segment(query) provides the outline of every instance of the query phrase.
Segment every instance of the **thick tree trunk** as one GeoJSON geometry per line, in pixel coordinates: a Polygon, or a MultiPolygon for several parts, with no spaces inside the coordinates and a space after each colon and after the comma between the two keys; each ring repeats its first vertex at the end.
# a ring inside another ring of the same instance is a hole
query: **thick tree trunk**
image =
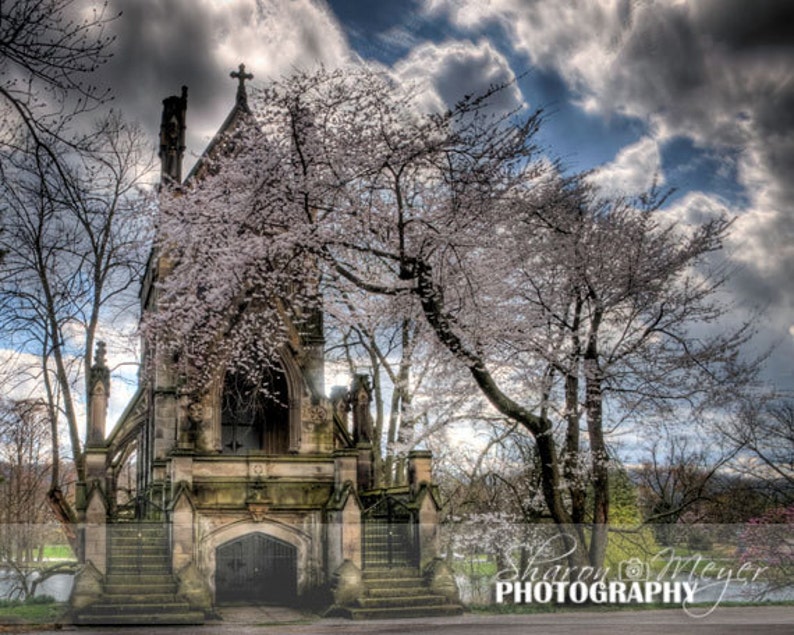
{"type": "MultiPolygon", "coordinates": [[[[588,346],[585,355],[585,376],[586,380],[585,397],[585,405],[587,416],[588,433],[591,451],[593,498],[593,521],[590,548],[590,562],[595,567],[602,567],[605,558],[609,515],[609,484],[608,473],[609,459],[603,432],[602,415],[602,372],[598,365],[597,352],[597,338],[594,333],[589,339],[588,346]]],[[[599,321],[594,318],[594,329],[599,321]]]]}
{"type": "Polygon", "coordinates": [[[80,559],[79,546],[76,531],[77,521],[76,516],[72,507],[66,499],[62,491],[59,487],[52,487],[47,495],[49,505],[61,525],[63,532],[76,556],[80,559]]]}
{"type": "Polygon", "coordinates": [[[562,497],[560,471],[552,427],[547,419],[534,414],[510,398],[501,390],[478,354],[468,349],[453,328],[454,318],[445,312],[440,292],[433,283],[430,268],[422,263],[417,263],[417,291],[425,317],[441,343],[453,354],[465,364],[485,397],[504,416],[526,428],[533,436],[537,445],[541,464],[541,479],[544,498],[550,514],[564,540],[570,566],[576,569],[589,565],[586,546],[577,538],[578,533],[566,508],[562,497]]]}

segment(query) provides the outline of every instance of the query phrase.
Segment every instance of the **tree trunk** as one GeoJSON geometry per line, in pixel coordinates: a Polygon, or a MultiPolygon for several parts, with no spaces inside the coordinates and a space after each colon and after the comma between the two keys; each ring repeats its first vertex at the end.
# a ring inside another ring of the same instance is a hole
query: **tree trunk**
{"type": "Polygon", "coordinates": [[[445,312],[440,292],[433,283],[431,268],[420,261],[416,264],[417,280],[417,292],[426,318],[441,343],[454,355],[465,364],[485,397],[503,415],[527,429],[535,439],[541,463],[541,479],[544,498],[550,514],[564,540],[570,566],[578,569],[589,564],[587,549],[577,537],[578,533],[566,508],[562,498],[560,472],[552,427],[548,420],[534,414],[503,393],[477,353],[469,350],[454,330],[454,317],[445,312]]]}
{"type": "MultiPolygon", "coordinates": [[[[597,353],[597,338],[594,332],[590,337],[585,355],[585,406],[587,414],[588,435],[591,449],[593,497],[593,521],[590,548],[590,562],[596,569],[603,565],[606,549],[608,523],[609,519],[609,488],[608,471],[609,459],[603,432],[602,411],[603,400],[602,383],[602,372],[598,364],[597,353]]],[[[594,331],[597,327],[598,320],[594,319],[594,331]]]]}
{"type": "Polygon", "coordinates": [[[79,546],[75,529],[77,523],[77,519],[71,506],[66,499],[62,491],[58,486],[50,489],[47,496],[50,507],[61,525],[62,529],[69,544],[76,556],[80,559],[79,546]]]}

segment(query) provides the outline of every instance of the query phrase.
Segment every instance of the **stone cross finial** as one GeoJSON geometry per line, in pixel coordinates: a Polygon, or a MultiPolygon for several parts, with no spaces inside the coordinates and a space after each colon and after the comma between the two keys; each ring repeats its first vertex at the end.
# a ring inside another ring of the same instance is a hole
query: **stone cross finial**
{"type": "Polygon", "coordinates": [[[229,76],[238,80],[237,97],[237,102],[247,106],[247,95],[245,85],[245,81],[248,80],[253,79],[253,73],[245,73],[245,66],[242,62],[238,67],[238,71],[232,71],[229,76]]]}

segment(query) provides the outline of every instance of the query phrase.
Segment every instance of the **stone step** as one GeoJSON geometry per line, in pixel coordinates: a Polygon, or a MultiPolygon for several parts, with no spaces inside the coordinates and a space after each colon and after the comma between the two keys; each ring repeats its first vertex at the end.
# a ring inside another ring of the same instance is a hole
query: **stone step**
{"type": "Polygon", "coordinates": [[[162,560],[150,560],[146,561],[142,560],[139,561],[131,559],[129,561],[113,563],[108,569],[111,574],[125,574],[138,572],[149,574],[171,574],[170,562],[162,560]]]}
{"type": "Polygon", "coordinates": [[[137,567],[131,565],[127,567],[113,567],[113,575],[118,575],[130,581],[135,581],[142,582],[140,578],[148,578],[155,576],[160,578],[171,575],[171,570],[166,567],[137,567]]]}
{"type": "Polygon", "coordinates": [[[169,557],[168,549],[164,547],[152,545],[151,546],[143,545],[137,545],[121,546],[111,545],[108,550],[110,559],[118,555],[123,556],[145,555],[151,557],[159,556],[165,558],[169,557]]]}
{"type": "Polygon", "coordinates": [[[176,589],[170,589],[166,590],[162,589],[151,593],[143,591],[143,589],[128,589],[124,591],[112,592],[105,592],[101,601],[105,603],[117,605],[121,603],[134,604],[166,604],[174,602],[176,597],[176,589]]]}
{"type": "Polygon", "coordinates": [[[368,580],[364,581],[365,586],[370,590],[383,589],[421,589],[424,585],[424,581],[419,578],[408,578],[404,579],[394,579],[390,580],[386,579],[382,580],[368,580]]]}
{"type": "Polygon", "coordinates": [[[438,606],[446,604],[446,600],[443,596],[431,594],[421,594],[422,590],[418,588],[414,595],[398,597],[370,597],[358,599],[358,602],[361,608],[374,609],[400,608],[438,606]]]}
{"type": "Polygon", "coordinates": [[[148,537],[128,536],[120,537],[114,536],[110,536],[109,545],[114,549],[151,548],[163,549],[164,550],[168,548],[168,540],[160,537],[154,538],[148,537]]]}
{"type": "Polygon", "coordinates": [[[109,528],[109,535],[114,538],[135,538],[139,537],[149,539],[166,538],[168,534],[165,527],[161,526],[141,526],[133,525],[127,526],[111,525],[109,528]]]}
{"type": "Polygon", "coordinates": [[[403,552],[407,553],[412,551],[410,546],[404,546],[397,544],[390,544],[388,540],[384,541],[374,542],[368,542],[364,543],[364,551],[367,553],[380,553],[387,554],[390,550],[394,552],[403,552]]]}
{"type": "Polygon", "coordinates": [[[435,606],[407,607],[375,608],[354,608],[346,609],[344,612],[349,619],[356,620],[399,619],[426,618],[427,617],[447,617],[461,615],[463,611],[462,607],[458,605],[450,605],[446,604],[435,606]]]}
{"type": "Polygon", "coordinates": [[[134,565],[140,564],[148,566],[156,565],[170,567],[170,559],[160,556],[137,555],[127,555],[112,557],[109,562],[109,571],[113,573],[117,567],[128,567],[134,565]]]}
{"type": "Polygon", "coordinates": [[[374,548],[370,546],[365,546],[364,551],[365,559],[370,562],[378,562],[385,566],[391,562],[396,566],[404,566],[411,562],[411,557],[412,551],[393,548],[391,550],[388,546],[381,548],[374,548]]]}
{"type": "Polygon", "coordinates": [[[171,567],[171,562],[165,558],[160,557],[148,558],[133,556],[111,559],[108,569],[111,573],[118,573],[115,569],[122,569],[141,565],[149,567],[155,567],[165,568],[170,571],[171,567]]]}
{"type": "Polygon", "coordinates": [[[167,582],[138,584],[129,582],[107,583],[104,588],[105,594],[109,596],[114,595],[122,596],[159,595],[164,594],[173,595],[177,590],[177,585],[172,579],[167,582]]]}
{"type": "Polygon", "coordinates": [[[158,585],[166,583],[173,583],[173,576],[169,573],[128,573],[122,574],[114,572],[106,574],[106,585],[158,585]]]}
{"type": "Polygon", "coordinates": [[[375,598],[408,597],[426,594],[428,590],[420,585],[422,584],[417,584],[416,586],[396,587],[390,586],[368,587],[367,593],[367,597],[375,598]]]}
{"type": "Polygon", "coordinates": [[[110,542],[110,553],[119,552],[131,553],[141,551],[164,554],[168,552],[168,548],[167,544],[154,541],[139,541],[137,538],[128,540],[126,539],[122,541],[114,540],[110,542]]]}
{"type": "Polygon", "coordinates": [[[183,601],[177,601],[172,597],[168,602],[151,602],[147,601],[135,603],[120,599],[116,602],[112,602],[103,597],[97,602],[85,608],[83,614],[130,614],[153,613],[181,613],[190,611],[189,604],[183,601]]]}
{"type": "Polygon", "coordinates": [[[111,555],[109,559],[110,566],[128,564],[140,561],[141,562],[149,564],[156,563],[170,563],[170,559],[161,554],[127,553],[111,555]]]}
{"type": "Polygon", "coordinates": [[[135,546],[157,547],[162,549],[167,547],[167,540],[161,537],[155,538],[132,536],[111,536],[111,542],[114,547],[119,548],[125,548],[135,546]]]}
{"type": "Polygon", "coordinates": [[[137,553],[139,552],[153,554],[161,554],[166,555],[168,552],[168,547],[164,544],[148,543],[144,542],[142,543],[134,542],[136,543],[122,544],[113,543],[110,551],[111,555],[118,553],[137,553]]]}
{"type": "Polygon", "coordinates": [[[405,572],[399,572],[402,570],[395,570],[396,572],[391,574],[382,572],[369,574],[365,573],[361,577],[367,584],[374,583],[376,584],[397,582],[404,583],[408,581],[417,581],[421,585],[423,582],[424,577],[415,572],[413,574],[405,572]]]}
{"type": "Polygon", "coordinates": [[[421,578],[421,573],[417,567],[394,566],[396,567],[368,567],[363,569],[362,576],[364,579],[375,578],[421,578]]]}
{"type": "Polygon", "coordinates": [[[187,611],[185,612],[168,614],[150,613],[124,614],[115,613],[109,614],[91,614],[83,613],[75,616],[74,622],[78,625],[97,626],[106,625],[110,626],[121,625],[200,625],[204,623],[204,613],[196,611],[187,611]]]}
{"type": "Polygon", "coordinates": [[[112,561],[117,558],[127,559],[128,558],[137,557],[168,559],[168,555],[165,549],[149,547],[137,547],[133,548],[127,548],[115,549],[109,553],[109,560],[112,561]]]}
{"type": "Polygon", "coordinates": [[[168,535],[167,528],[161,525],[139,525],[132,524],[128,525],[109,525],[109,532],[111,536],[126,537],[140,536],[151,537],[163,537],[168,535]]]}
{"type": "Polygon", "coordinates": [[[145,536],[141,537],[135,536],[111,536],[111,544],[116,548],[124,548],[142,546],[158,547],[162,549],[167,547],[167,540],[161,537],[153,538],[145,536]]]}

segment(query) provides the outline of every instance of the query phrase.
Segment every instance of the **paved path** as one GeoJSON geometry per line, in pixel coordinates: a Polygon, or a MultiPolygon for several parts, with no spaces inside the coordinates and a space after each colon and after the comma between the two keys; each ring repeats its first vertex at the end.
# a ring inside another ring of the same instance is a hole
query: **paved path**
{"type": "MultiPolygon", "coordinates": [[[[742,635],[747,634],[794,635],[794,606],[720,608],[706,618],[695,620],[679,609],[637,611],[595,612],[581,611],[533,615],[496,615],[468,614],[455,618],[438,618],[357,622],[341,619],[326,619],[281,607],[253,607],[224,609],[221,614],[223,619],[198,627],[124,627],[124,635],[169,633],[206,635],[293,634],[332,635],[363,634],[402,635],[411,633],[435,635],[559,635],[674,635],[691,633],[697,635],[742,635]]],[[[93,635],[116,635],[121,629],[109,627],[80,628],[64,626],[61,631],[40,631],[53,634],[68,631],[93,635]]]]}

